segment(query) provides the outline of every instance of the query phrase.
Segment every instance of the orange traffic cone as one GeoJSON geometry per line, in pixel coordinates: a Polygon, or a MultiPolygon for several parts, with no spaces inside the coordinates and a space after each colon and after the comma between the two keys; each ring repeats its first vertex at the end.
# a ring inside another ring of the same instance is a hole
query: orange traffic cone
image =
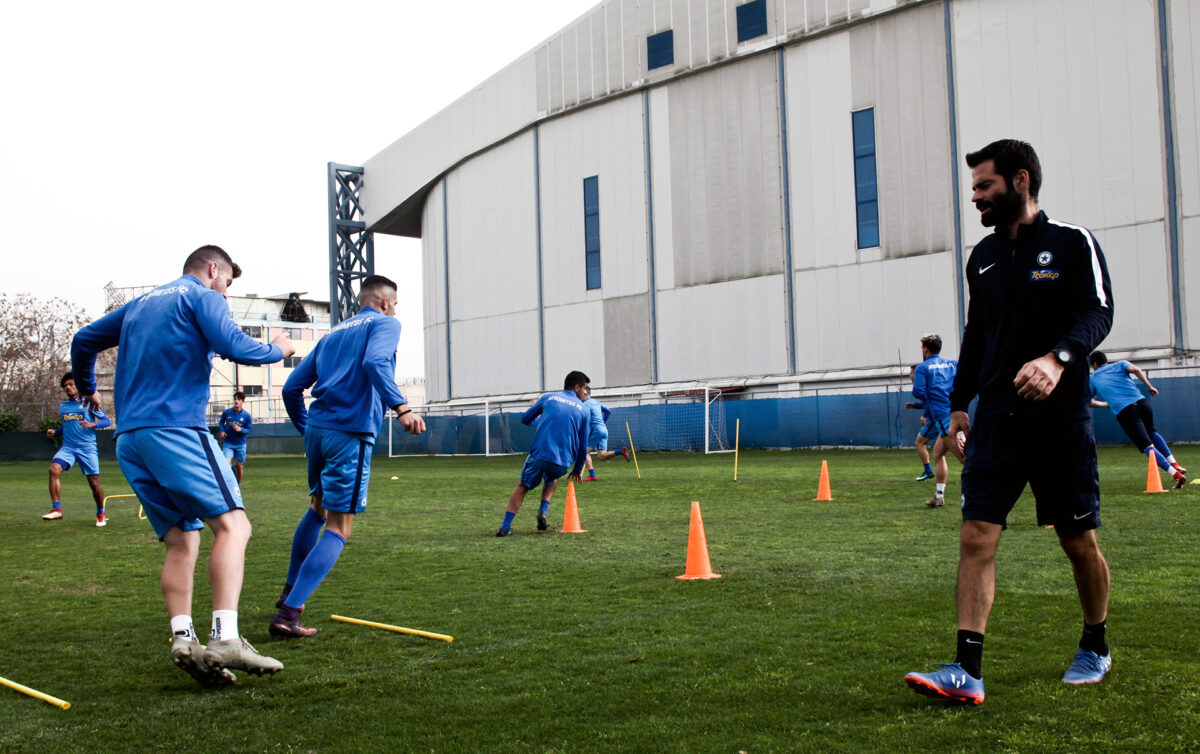
{"type": "Polygon", "coordinates": [[[721,578],[721,575],[712,572],[700,509],[699,501],[692,501],[687,556],[685,574],[675,577],[684,580],[721,578]]]}
{"type": "Polygon", "coordinates": [[[826,460],[822,460],[817,497],[813,499],[816,501],[832,501],[833,499],[831,492],[827,462],[826,460]]]}
{"type": "Polygon", "coordinates": [[[1146,493],[1158,493],[1165,492],[1161,480],[1154,452],[1151,450],[1148,454],[1148,469],[1146,493]]]}
{"type": "Polygon", "coordinates": [[[581,528],[576,498],[572,480],[568,484],[564,515],[563,528],[559,531],[562,533],[583,533],[586,531],[581,528]]]}

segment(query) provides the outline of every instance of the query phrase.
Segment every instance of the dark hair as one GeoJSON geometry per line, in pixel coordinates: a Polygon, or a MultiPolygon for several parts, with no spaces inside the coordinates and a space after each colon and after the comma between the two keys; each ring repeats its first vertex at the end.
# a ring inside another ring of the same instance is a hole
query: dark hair
{"type": "Polygon", "coordinates": [[[233,398],[236,400],[240,399],[244,401],[246,397],[243,391],[238,391],[234,393],[233,398]]]}
{"type": "Polygon", "coordinates": [[[942,347],[942,341],[939,335],[935,334],[928,334],[921,337],[921,344],[930,351],[931,354],[940,354],[942,347]]]}
{"type": "Polygon", "coordinates": [[[1029,196],[1037,200],[1042,180],[1042,173],[1038,157],[1033,147],[1027,142],[1011,139],[1003,139],[991,143],[980,150],[966,154],[967,167],[973,168],[989,160],[994,162],[996,172],[1004,178],[1010,191],[1013,186],[1012,181],[1018,171],[1025,169],[1029,175],[1029,196]]]}
{"type": "Polygon", "coordinates": [[[591,381],[586,374],[576,370],[568,373],[564,380],[564,390],[572,390],[579,385],[588,385],[591,381]]]}
{"type": "Polygon", "coordinates": [[[367,305],[367,300],[383,295],[383,291],[386,289],[393,291],[397,291],[398,287],[396,283],[388,278],[380,275],[369,275],[363,280],[357,299],[359,305],[367,305]]]}
{"type": "Polygon", "coordinates": [[[1104,365],[1109,362],[1105,353],[1101,351],[1095,351],[1090,356],[1089,360],[1092,366],[1096,367],[1104,365]]]}
{"type": "Polygon", "coordinates": [[[66,381],[72,381],[74,380],[72,372],[68,371],[61,377],[60,382],[60,388],[65,388],[66,381]]]}
{"type": "Polygon", "coordinates": [[[191,253],[185,261],[183,268],[184,275],[202,269],[212,262],[216,262],[221,265],[228,266],[232,271],[232,277],[236,279],[241,276],[242,270],[221,247],[213,245],[206,245],[200,247],[191,253]]]}

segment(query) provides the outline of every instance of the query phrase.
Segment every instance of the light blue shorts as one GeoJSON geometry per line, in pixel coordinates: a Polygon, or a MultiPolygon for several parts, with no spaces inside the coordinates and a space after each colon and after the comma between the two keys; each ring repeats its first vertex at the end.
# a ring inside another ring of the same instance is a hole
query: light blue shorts
{"type": "Polygon", "coordinates": [[[536,488],[544,479],[547,486],[552,485],[560,477],[567,473],[567,467],[552,463],[538,460],[528,457],[521,472],[520,484],[530,490],[536,488]]]}
{"type": "Polygon", "coordinates": [[[226,443],[222,448],[223,455],[226,459],[243,463],[246,461],[246,445],[233,445],[226,443]]]}
{"type": "Polygon", "coordinates": [[[928,418],[926,424],[920,429],[919,434],[932,441],[936,441],[939,437],[948,435],[949,431],[949,415],[945,416],[928,418]]]}
{"type": "Polygon", "coordinates": [[[171,528],[189,531],[203,529],[202,521],[235,510],[244,509],[240,489],[228,464],[218,460],[220,451],[214,438],[206,429],[186,428],[143,428],[119,434],[117,440],[117,457],[122,471],[139,500],[160,541],[171,528]]]}
{"type": "Polygon", "coordinates": [[[331,429],[310,426],[305,431],[305,449],[307,458],[310,495],[322,495],[322,508],[330,511],[355,514],[364,512],[367,507],[367,496],[374,435],[349,433],[331,429]]]}
{"type": "Polygon", "coordinates": [[[599,450],[608,450],[609,431],[602,424],[600,429],[596,429],[591,432],[588,443],[589,447],[599,450]]]}
{"type": "Polygon", "coordinates": [[[79,449],[64,445],[55,454],[52,463],[58,463],[62,468],[64,472],[70,469],[72,465],[78,464],[79,468],[85,476],[99,475],[99,464],[97,448],[79,449]]]}

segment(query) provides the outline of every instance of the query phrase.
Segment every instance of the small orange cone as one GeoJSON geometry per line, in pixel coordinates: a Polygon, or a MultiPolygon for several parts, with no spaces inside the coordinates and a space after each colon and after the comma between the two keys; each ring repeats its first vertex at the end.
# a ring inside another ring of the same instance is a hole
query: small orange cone
{"type": "Polygon", "coordinates": [[[569,481],[567,491],[564,515],[563,527],[559,533],[582,533],[586,532],[581,527],[573,481],[569,481]]]}
{"type": "Polygon", "coordinates": [[[675,578],[684,580],[721,578],[721,574],[712,573],[700,508],[698,501],[692,501],[687,556],[685,574],[675,578]]]}
{"type": "Polygon", "coordinates": [[[1154,452],[1152,450],[1148,454],[1148,469],[1146,493],[1158,493],[1165,492],[1161,480],[1154,452]]]}
{"type": "Polygon", "coordinates": [[[817,497],[813,499],[816,501],[831,501],[835,498],[832,497],[827,462],[826,460],[822,460],[817,497]]]}

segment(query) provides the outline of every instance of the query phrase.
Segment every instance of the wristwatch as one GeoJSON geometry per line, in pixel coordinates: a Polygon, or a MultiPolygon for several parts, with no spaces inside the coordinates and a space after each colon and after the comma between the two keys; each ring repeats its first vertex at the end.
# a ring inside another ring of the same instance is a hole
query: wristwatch
{"type": "Polygon", "coordinates": [[[1064,367],[1072,366],[1074,360],[1072,352],[1068,349],[1064,348],[1060,348],[1053,351],[1053,355],[1057,362],[1064,367]]]}

